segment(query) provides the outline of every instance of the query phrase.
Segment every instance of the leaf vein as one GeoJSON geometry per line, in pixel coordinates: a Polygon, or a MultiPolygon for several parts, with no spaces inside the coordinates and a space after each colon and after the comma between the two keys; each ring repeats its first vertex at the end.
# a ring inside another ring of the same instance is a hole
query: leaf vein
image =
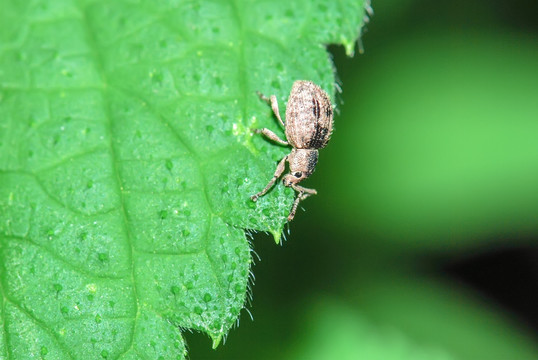
{"type": "Polygon", "coordinates": [[[36,327],[37,326],[50,335],[56,342],[59,348],[67,354],[72,359],[76,359],[66,346],[61,340],[56,332],[49,328],[46,323],[36,317],[31,313],[19,304],[15,300],[10,298],[9,295],[4,295],[8,302],[15,306],[18,310],[35,323],[36,327]]]}
{"type": "Polygon", "coordinates": [[[2,239],[9,241],[9,239],[20,242],[24,243],[25,242],[30,244],[40,249],[46,253],[54,259],[62,263],[62,264],[75,272],[90,278],[104,280],[120,280],[125,279],[125,276],[101,275],[96,274],[83,269],[76,266],[53,251],[44,245],[38,243],[26,237],[23,237],[11,235],[2,239]]]}

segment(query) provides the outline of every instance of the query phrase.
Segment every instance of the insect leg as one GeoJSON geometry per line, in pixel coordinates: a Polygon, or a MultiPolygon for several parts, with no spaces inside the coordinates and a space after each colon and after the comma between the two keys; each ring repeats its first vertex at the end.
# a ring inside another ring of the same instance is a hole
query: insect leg
{"type": "Polygon", "coordinates": [[[279,138],[275,133],[270,130],[266,128],[261,128],[263,129],[254,129],[253,131],[256,133],[260,133],[264,135],[271,140],[283,145],[289,145],[288,142],[285,141],[279,138]]]}
{"type": "Polygon", "coordinates": [[[282,126],[285,128],[286,126],[282,119],[281,119],[278,106],[278,102],[276,97],[275,95],[271,95],[270,100],[271,106],[274,113],[282,126]]]}
{"type": "Polygon", "coordinates": [[[260,99],[268,103],[270,103],[271,100],[259,91],[256,91],[256,92],[260,99]]]}
{"type": "Polygon", "coordinates": [[[292,221],[295,215],[299,202],[307,198],[308,196],[317,194],[317,191],[314,189],[309,189],[298,185],[292,184],[292,188],[297,191],[299,192],[295,200],[289,215],[288,217],[288,221],[292,221]]]}
{"type": "Polygon", "coordinates": [[[288,157],[289,156],[285,156],[278,164],[275,172],[273,177],[262,191],[252,196],[251,197],[252,201],[257,201],[257,199],[265,194],[266,194],[283,172],[285,168],[285,163],[288,157]]]}
{"type": "Polygon", "coordinates": [[[291,210],[289,215],[288,216],[287,220],[290,221],[292,221],[295,215],[299,202],[301,201],[304,194],[301,191],[298,196],[296,198],[294,202],[291,210]]]}
{"type": "Polygon", "coordinates": [[[277,118],[282,126],[285,128],[285,124],[281,118],[280,116],[277,98],[276,98],[275,94],[270,96],[272,97],[268,98],[266,96],[259,92],[257,92],[258,96],[264,101],[270,103],[272,109],[277,118]]]}
{"type": "Polygon", "coordinates": [[[301,200],[306,198],[311,195],[316,195],[317,193],[318,192],[314,189],[311,189],[303,187],[299,185],[293,184],[292,187],[295,190],[301,193],[303,197],[301,200]]]}

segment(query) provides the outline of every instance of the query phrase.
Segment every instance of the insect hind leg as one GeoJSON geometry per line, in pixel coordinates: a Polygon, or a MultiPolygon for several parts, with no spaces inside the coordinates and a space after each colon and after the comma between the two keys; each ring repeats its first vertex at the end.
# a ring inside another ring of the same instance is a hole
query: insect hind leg
{"type": "Polygon", "coordinates": [[[271,95],[270,98],[267,97],[260,92],[258,91],[257,93],[260,98],[261,99],[266,102],[270,104],[273,111],[273,112],[279,121],[281,125],[285,128],[286,126],[280,115],[279,110],[278,103],[277,99],[275,95],[271,95]]]}
{"type": "Polygon", "coordinates": [[[289,145],[289,143],[288,142],[281,139],[272,131],[266,128],[261,128],[263,129],[254,129],[253,131],[256,133],[260,133],[262,134],[271,140],[283,145],[289,145]]]}

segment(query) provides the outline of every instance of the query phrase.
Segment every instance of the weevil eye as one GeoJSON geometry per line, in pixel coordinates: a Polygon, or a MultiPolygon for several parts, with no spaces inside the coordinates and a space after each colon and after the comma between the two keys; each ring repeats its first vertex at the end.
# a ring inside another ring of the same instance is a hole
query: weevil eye
{"type": "Polygon", "coordinates": [[[302,172],[295,172],[294,175],[297,179],[298,178],[302,177],[302,172]]]}

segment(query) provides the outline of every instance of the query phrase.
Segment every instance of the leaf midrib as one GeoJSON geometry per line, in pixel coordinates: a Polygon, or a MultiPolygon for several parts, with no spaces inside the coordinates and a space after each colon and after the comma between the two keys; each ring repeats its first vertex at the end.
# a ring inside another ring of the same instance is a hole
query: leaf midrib
{"type": "MultiPolygon", "coordinates": [[[[119,356],[120,357],[133,348],[137,324],[141,311],[140,296],[136,284],[137,274],[135,260],[137,253],[129,224],[129,217],[126,210],[122,179],[117,164],[121,162],[117,156],[114,141],[116,137],[114,133],[113,118],[106,92],[115,89],[124,93],[133,98],[141,98],[127,90],[118,88],[108,81],[103,59],[101,58],[95,34],[86,16],[86,12],[81,9],[84,29],[90,50],[90,55],[103,82],[103,88],[97,90],[101,92],[105,113],[107,131],[110,137],[108,145],[110,153],[112,171],[119,196],[121,218],[122,226],[129,248],[130,275],[136,302],[136,314],[134,318],[134,324],[130,338],[129,345],[119,356]]],[[[204,162],[197,153],[176,129],[158,112],[154,110],[148,102],[144,101],[148,108],[162,124],[166,127],[193,158],[202,180],[202,189],[205,201],[205,205],[209,210],[209,218],[207,230],[203,237],[204,245],[202,250],[211,266],[211,273],[224,296],[226,287],[222,280],[218,278],[214,262],[207,252],[209,235],[211,231],[214,216],[218,217],[229,226],[236,227],[221,216],[215,212],[209,197],[206,177],[201,165],[204,162]]],[[[243,106],[243,120],[247,115],[247,90],[246,81],[247,75],[244,65],[246,61],[244,53],[244,32],[240,15],[235,0],[231,3],[233,3],[236,20],[240,26],[241,39],[239,60],[240,78],[243,106]]],[[[213,346],[216,347],[224,334],[222,331],[218,337],[213,339],[213,346]]],[[[163,314],[158,315],[164,318],[163,314]]],[[[223,330],[223,323],[220,330],[223,330]]],[[[151,310],[155,313],[155,309],[151,310]]]]}

